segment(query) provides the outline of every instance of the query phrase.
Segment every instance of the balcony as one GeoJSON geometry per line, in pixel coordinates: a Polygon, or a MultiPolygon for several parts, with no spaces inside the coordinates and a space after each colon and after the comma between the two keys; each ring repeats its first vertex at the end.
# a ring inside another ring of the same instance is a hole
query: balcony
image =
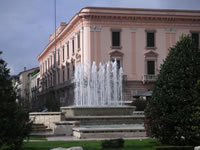
{"type": "Polygon", "coordinates": [[[143,83],[148,82],[155,82],[157,78],[157,75],[144,75],[143,78],[143,83]]]}
{"type": "MultiPolygon", "coordinates": [[[[43,90],[40,86],[39,90],[40,94],[41,95],[45,94],[51,91],[55,91],[61,89],[71,86],[73,86],[73,81],[71,80],[67,80],[69,81],[65,81],[64,83],[53,85],[51,85],[48,87],[45,85],[44,86],[43,90]]],[[[47,83],[43,83],[45,84],[47,83]]]]}

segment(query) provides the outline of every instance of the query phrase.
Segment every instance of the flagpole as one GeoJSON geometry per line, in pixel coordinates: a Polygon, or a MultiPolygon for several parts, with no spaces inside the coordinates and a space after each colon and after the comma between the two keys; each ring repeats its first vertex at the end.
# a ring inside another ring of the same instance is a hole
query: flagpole
{"type": "MultiPolygon", "coordinates": [[[[54,0],[54,23],[55,27],[54,25],[55,33],[55,45],[54,58],[54,67],[56,68],[57,67],[56,58],[56,52],[57,54],[56,47],[56,0],[54,0]]],[[[56,85],[56,79],[57,69],[55,69],[54,76],[54,85],[56,85]]]]}
{"type": "Polygon", "coordinates": [[[54,16],[55,14],[54,18],[55,20],[54,19],[55,27],[55,53],[56,51],[56,0],[54,0],[54,16]]]}

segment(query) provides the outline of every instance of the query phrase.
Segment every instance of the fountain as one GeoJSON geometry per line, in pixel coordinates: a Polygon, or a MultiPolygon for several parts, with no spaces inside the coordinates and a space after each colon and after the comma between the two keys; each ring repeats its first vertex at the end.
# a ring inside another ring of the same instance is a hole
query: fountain
{"type": "Polygon", "coordinates": [[[74,106],[68,107],[61,107],[62,113],[64,111],[65,117],[80,116],[92,116],[125,115],[130,115],[135,109],[135,107],[125,106],[123,104],[122,86],[123,76],[123,72],[122,68],[117,69],[117,64],[116,59],[115,61],[104,64],[100,63],[98,67],[94,61],[92,65],[92,68],[89,62],[86,68],[83,64],[78,63],[75,71],[74,78],[75,89],[74,92],[75,98],[74,102],[74,106]]]}
{"type": "Polygon", "coordinates": [[[88,63],[87,69],[86,69],[85,69],[83,64],[78,63],[77,68],[75,72],[75,80],[74,78],[75,86],[75,106],[80,106],[82,107],[87,106],[91,107],[96,106],[117,106],[122,105],[122,85],[123,71],[121,67],[118,71],[116,61],[112,62],[108,62],[108,63],[104,65],[100,64],[98,67],[94,61],[90,70],[90,63],[88,63]],[[99,68],[98,70],[97,72],[97,68],[99,68]],[[83,71],[87,70],[87,72],[83,71]]]}
{"type": "Polygon", "coordinates": [[[99,137],[97,138],[104,137],[110,138],[117,137],[128,137],[147,136],[144,130],[143,123],[144,115],[140,116],[132,114],[136,108],[133,106],[127,106],[123,105],[123,96],[122,92],[123,84],[123,72],[122,68],[118,69],[116,60],[113,62],[109,62],[105,64],[100,63],[98,67],[94,61],[91,66],[90,62],[86,67],[82,64],[78,63],[75,71],[74,78],[75,89],[74,90],[75,98],[73,106],[65,107],[61,107],[61,111],[64,115],[65,121],[57,124],[59,130],[60,126],[64,124],[66,125],[66,130],[70,129],[69,133],[74,135],[76,137],[80,138],[99,137]]]}

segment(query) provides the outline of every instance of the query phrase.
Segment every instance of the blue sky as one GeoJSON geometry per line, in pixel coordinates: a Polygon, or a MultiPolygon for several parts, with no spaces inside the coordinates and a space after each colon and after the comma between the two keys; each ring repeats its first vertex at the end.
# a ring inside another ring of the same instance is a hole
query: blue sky
{"type": "MultiPolygon", "coordinates": [[[[1,57],[7,62],[12,74],[17,74],[22,71],[25,66],[28,69],[39,66],[37,59],[37,57],[44,48],[48,43],[48,39],[50,34],[54,32],[54,0],[0,0],[0,51],[3,51],[3,55],[1,57]]],[[[72,17],[84,7],[90,6],[113,7],[138,8],[170,9],[183,9],[200,10],[200,0],[56,0],[57,4],[57,26],[62,22],[69,22],[72,17]]]]}

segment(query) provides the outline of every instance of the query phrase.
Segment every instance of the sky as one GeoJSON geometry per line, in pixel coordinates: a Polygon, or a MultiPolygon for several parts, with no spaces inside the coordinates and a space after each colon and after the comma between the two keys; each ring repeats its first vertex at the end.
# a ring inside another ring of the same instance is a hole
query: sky
{"type": "MultiPolygon", "coordinates": [[[[48,43],[49,37],[54,31],[54,0],[0,0],[0,49],[3,53],[0,57],[4,59],[7,63],[10,69],[11,75],[16,75],[23,70],[25,66],[28,70],[29,69],[40,66],[37,57],[43,50],[48,43]]],[[[64,22],[68,23],[76,13],[78,13],[82,8],[90,6],[109,7],[137,8],[167,9],[179,9],[200,10],[200,0],[56,0],[56,19],[57,28],[59,26],[60,22],[64,22]]]]}

